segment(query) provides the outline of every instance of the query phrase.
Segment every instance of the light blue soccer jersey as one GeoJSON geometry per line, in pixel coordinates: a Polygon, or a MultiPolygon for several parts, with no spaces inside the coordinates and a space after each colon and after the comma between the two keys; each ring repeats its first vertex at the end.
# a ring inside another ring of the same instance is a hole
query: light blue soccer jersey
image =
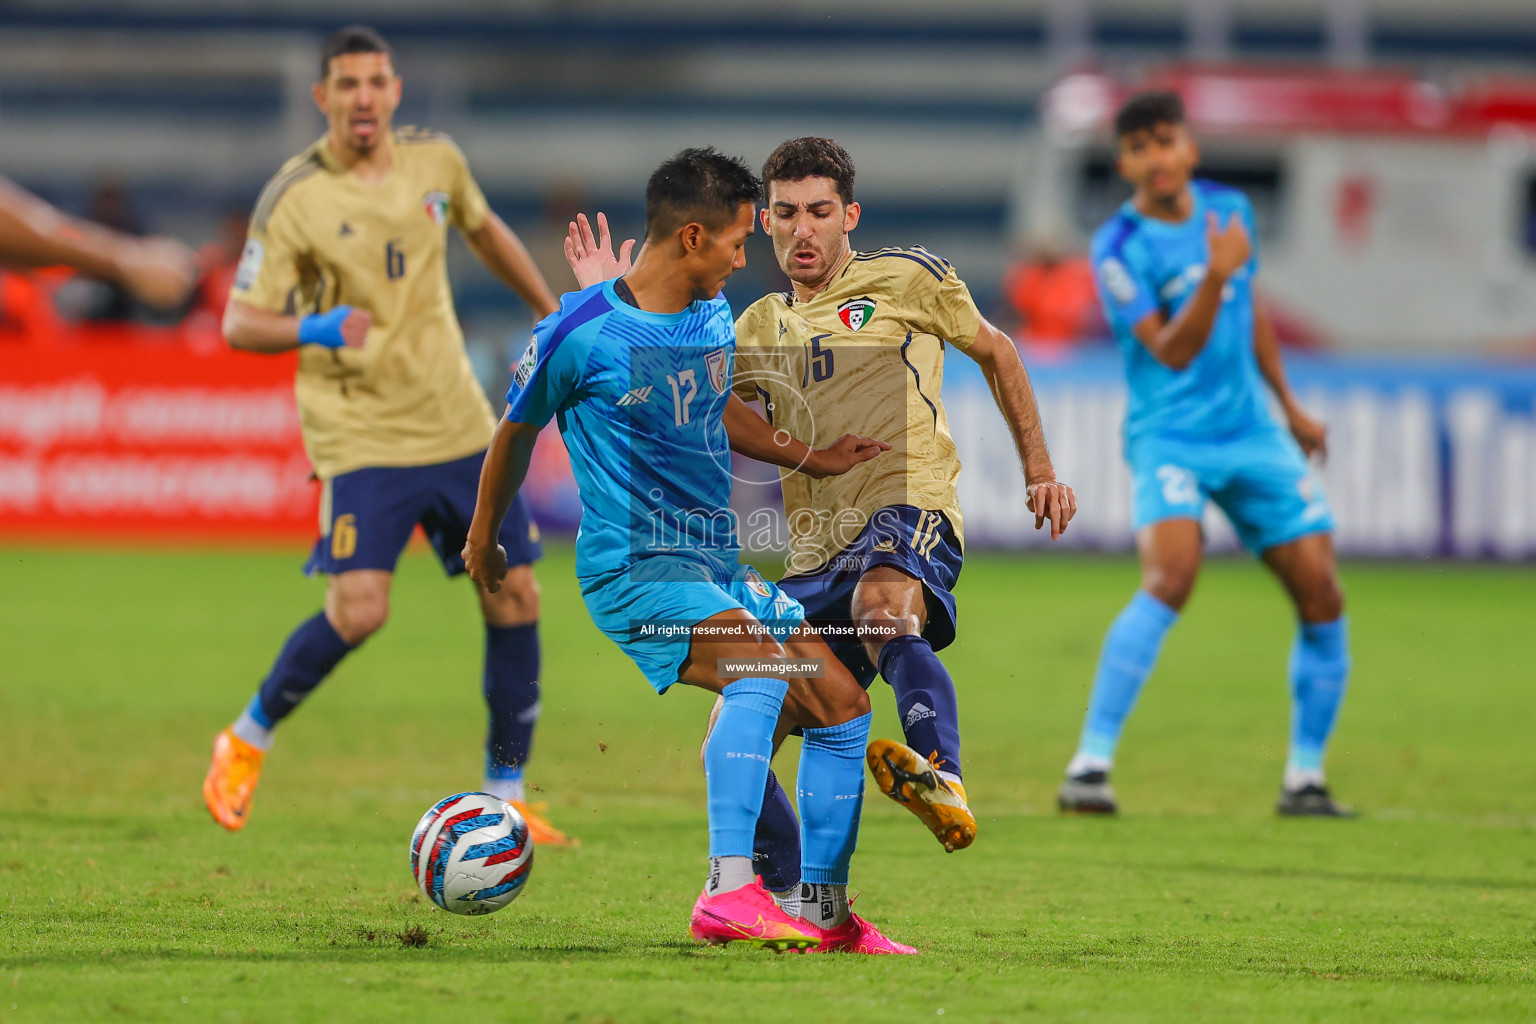
{"type": "Polygon", "coordinates": [[[1209,254],[1206,240],[1208,213],[1215,212],[1222,227],[1234,215],[1242,217],[1252,241],[1255,231],[1251,206],[1241,192],[1206,181],[1194,181],[1194,211],[1184,223],[1172,224],[1141,216],[1129,201],[1094,236],[1090,254],[1102,303],[1125,359],[1129,391],[1125,429],[1126,455],[1133,477],[1133,529],[1171,518],[1201,519],[1208,499],[1222,507],[1244,545],[1257,554],[1310,533],[1332,530],[1333,522],[1328,502],[1297,443],[1271,418],[1254,350],[1253,280],[1258,268],[1257,254],[1226,283],[1221,307],[1205,345],[1185,370],[1176,371],[1158,362],[1133,334],[1132,326],[1156,310],[1174,318],[1204,279],[1209,254]]]}
{"type": "Polygon", "coordinates": [[[731,492],[730,451],[722,419],[732,373],[735,338],[731,309],[723,298],[693,304],[677,314],[658,314],[635,308],[616,296],[610,281],[562,296],[560,310],[538,323],[529,347],[514,372],[507,416],[512,421],[542,425],[555,418],[568,450],[584,510],[577,542],[577,575],[583,577],[611,571],[647,555],[676,553],[717,562],[728,580],[736,571],[739,547],[729,507],[731,492]]]}
{"type": "Polygon", "coordinates": [[[1254,314],[1252,283],[1259,265],[1252,206],[1240,191],[1200,179],[1191,184],[1194,202],[1192,215],[1183,223],[1170,223],[1142,216],[1129,200],[1094,235],[1089,253],[1103,309],[1125,360],[1129,390],[1125,435],[1128,445],[1143,437],[1155,436],[1188,441],[1211,440],[1273,427],[1254,353],[1254,314]],[[1220,310],[1205,346],[1185,370],[1174,370],[1159,362],[1133,334],[1132,326],[1157,310],[1172,319],[1192,297],[1204,277],[1209,256],[1206,238],[1208,213],[1215,211],[1223,227],[1234,214],[1244,219],[1254,255],[1227,283],[1220,310]]]}
{"type": "Polygon", "coordinates": [[[618,298],[609,282],[561,297],[561,310],[542,321],[514,373],[507,418],[537,425],[556,419],[569,453],[583,508],[575,565],[584,601],[596,625],[628,654],[659,693],[674,685],[690,653],[692,627],[723,612],[742,609],[782,642],[804,619],[803,607],[751,568],[740,564],[735,519],[730,510],[730,452],[723,416],[732,375],[735,334],[730,308],[723,299],[694,303],[678,314],[657,314],[638,309],[618,298]]]}

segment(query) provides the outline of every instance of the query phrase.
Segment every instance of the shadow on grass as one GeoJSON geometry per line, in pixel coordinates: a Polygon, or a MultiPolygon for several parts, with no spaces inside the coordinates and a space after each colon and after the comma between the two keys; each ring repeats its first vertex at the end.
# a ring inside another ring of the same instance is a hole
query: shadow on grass
{"type": "MultiPolygon", "coordinates": [[[[1320,868],[1294,867],[1250,867],[1232,864],[1191,862],[1178,864],[1160,863],[1128,864],[1124,862],[1100,861],[1096,866],[1174,873],[1214,874],[1248,878],[1299,879],[1332,881],[1376,885],[1380,884],[1429,887],[1450,887],[1486,890],[1536,891],[1536,879],[1437,876],[1394,872],[1348,871],[1320,868]]],[[[1074,863],[1089,863],[1076,859],[1074,863]]]]}
{"type": "Polygon", "coordinates": [[[114,965],[219,964],[267,963],[282,964],[300,963],[445,962],[505,963],[509,962],[556,963],[572,961],[605,962],[617,957],[655,958],[658,962],[680,956],[711,955],[709,949],[687,940],[641,943],[493,946],[444,945],[433,935],[425,947],[377,944],[338,945],[288,951],[258,951],[252,952],[169,949],[120,950],[20,957],[0,956],[0,971],[56,967],[110,967],[114,965]]]}

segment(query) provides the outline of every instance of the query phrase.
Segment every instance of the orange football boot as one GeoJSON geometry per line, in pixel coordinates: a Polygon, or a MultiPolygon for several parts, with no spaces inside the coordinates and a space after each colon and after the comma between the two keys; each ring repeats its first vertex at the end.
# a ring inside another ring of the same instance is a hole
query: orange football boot
{"type": "Polygon", "coordinates": [[[529,837],[536,846],[574,847],[580,845],[579,840],[569,836],[551,824],[545,815],[547,804],[513,800],[508,802],[520,813],[528,827],[529,837]]]}
{"type": "Polygon", "coordinates": [[[203,784],[203,793],[207,807],[216,821],[230,831],[239,831],[246,823],[253,795],[259,780],[265,752],[236,736],[229,727],[216,736],[211,764],[203,784]]]}
{"type": "Polygon", "coordinates": [[[948,853],[963,849],[974,843],[978,825],[967,804],[963,785],[943,778],[929,761],[907,746],[892,740],[880,739],[868,744],[866,760],[877,784],[882,792],[914,813],[944,846],[948,853]]]}

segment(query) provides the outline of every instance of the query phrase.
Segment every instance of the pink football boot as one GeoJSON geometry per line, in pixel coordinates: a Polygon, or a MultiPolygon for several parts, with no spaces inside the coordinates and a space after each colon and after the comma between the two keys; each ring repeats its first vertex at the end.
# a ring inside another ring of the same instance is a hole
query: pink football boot
{"type": "Polygon", "coordinates": [[[807,922],[787,916],[759,882],[755,880],[746,886],[710,897],[702,893],[694,907],[690,922],[690,932],[697,941],[711,945],[737,942],[777,951],[814,949],[818,945],[817,928],[807,922]]]}
{"type": "Polygon", "coordinates": [[[821,943],[809,952],[841,952],[876,955],[898,954],[907,955],[918,954],[915,948],[895,941],[885,936],[873,925],[856,914],[851,914],[847,921],[831,929],[820,929],[808,922],[801,923],[808,931],[819,932],[821,943]]]}

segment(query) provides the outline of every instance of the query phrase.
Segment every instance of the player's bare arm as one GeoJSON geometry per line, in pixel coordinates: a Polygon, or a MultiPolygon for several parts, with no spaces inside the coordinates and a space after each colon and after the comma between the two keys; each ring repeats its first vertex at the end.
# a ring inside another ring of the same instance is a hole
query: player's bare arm
{"type": "Polygon", "coordinates": [[[596,214],[597,232],[595,236],[590,222],[584,213],[578,215],[576,220],[570,223],[567,237],[564,243],[565,255],[576,277],[579,287],[583,289],[599,282],[619,277],[628,272],[631,266],[631,254],[636,240],[632,238],[622,243],[616,256],[613,251],[611,234],[605,214],[600,211],[596,214]]]}
{"type": "Polygon", "coordinates": [[[462,554],[468,573],[474,581],[491,593],[498,592],[507,573],[507,556],[497,537],[514,497],[525,479],[540,428],[536,425],[510,421],[503,417],[490,444],[483,464],[475,509],[462,554]]]}
{"type": "Polygon", "coordinates": [[[1169,320],[1161,311],[1150,314],[1134,325],[1133,332],[1137,338],[1159,362],[1175,370],[1182,370],[1194,360],[1205,346],[1222,304],[1222,293],[1230,277],[1248,262],[1251,252],[1250,240],[1240,217],[1234,213],[1223,227],[1214,211],[1208,215],[1207,234],[1210,256],[1205,275],[1192,298],[1177,315],[1169,320]]]}
{"type": "Polygon", "coordinates": [[[1008,336],[983,319],[973,344],[962,350],[977,362],[1010,429],[1025,472],[1028,498],[1026,508],[1036,516],[1036,530],[1049,520],[1053,540],[1059,537],[1075,514],[1077,507],[1073,488],[1057,481],[1041,425],[1031,384],[1016,347],[1008,336]]]}
{"type": "Polygon", "coordinates": [[[815,449],[781,429],[777,430],[733,393],[728,399],[723,419],[732,450],[759,461],[801,472],[818,479],[840,475],[890,449],[890,443],[848,433],[824,449],[815,449]]]}
{"type": "Polygon", "coordinates": [[[339,306],[325,313],[302,316],[278,314],[237,299],[231,299],[227,304],[222,324],[222,334],[231,348],[260,353],[278,353],[292,350],[303,344],[314,344],[330,348],[361,348],[372,323],[372,315],[369,311],[348,306],[339,306]]]}
{"type": "Polygon", "coordinates": [[[1310,456],[1315,453],[1326,459],[1326,425],[1308,414],[1300,405],[1285,375],[1279,344],[1270,318],[1264,305],[1254,300],[1254,349],[1259,370],[1281,404],[1287,418],[1289,429],[1306,455],[1310,456]]]}
{"type": "Polygon", "coordinates": [[[558,310],[556,300],[520,239],[496,214],[490,213],[478,229],[464,234],[465,242],[481,263],[511,289],[541,318],[558,310]]]}
{"type": "Polygon", "coordinates": [[[0,179],[0,265],[21,268],[64,265],[101,279],[118,282],[147,304],[161,308],[175,307],[186,299],[196,281],[194,253],[182,243],[165,237],[135,238],[71,217],[4,179],[0,179]]]}

